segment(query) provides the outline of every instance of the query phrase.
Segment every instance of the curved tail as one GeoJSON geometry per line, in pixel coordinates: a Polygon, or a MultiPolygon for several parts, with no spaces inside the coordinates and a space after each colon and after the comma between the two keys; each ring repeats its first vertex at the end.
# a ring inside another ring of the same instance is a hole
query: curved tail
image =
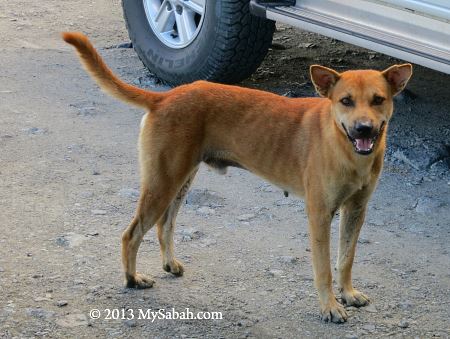
{"type": "Polygon", "coordinates": [[[77,32],[63,32],[62,37],[66,42],[72,45],[76,48],[82,64],[86,70],[95,80],[104,91],[121,100],[136,106],[150,108],[165,95],[162,93],[146,91],[140,88],[128,84],[119,79],[107,66],[87,37],[81,33],[77,32]]]}

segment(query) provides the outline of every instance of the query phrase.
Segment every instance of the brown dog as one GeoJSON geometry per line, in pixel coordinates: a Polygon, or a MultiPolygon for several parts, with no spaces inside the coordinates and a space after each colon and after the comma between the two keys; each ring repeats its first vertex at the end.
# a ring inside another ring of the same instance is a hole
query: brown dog
{"type": "Polygon", "coordinates": [[[330,223],[336,211],[340,209],[340,235],[337,268],[337,280],[342,299],[345,304],[359,307],[368,304],[369,298],[352,287],[351,271],[357,241],[369,198],[375,187],[383,164],[387,126],[393,112],[393,97],[405,87],[412,73],[411,64],[395,65],[382,72],[371,70],[348,71],[341,74],[321,66],[311,66],[311,78],[318,92],[323,98],[288,98],[261,91],[200,81],[175,88],[165,93],[150,92],[125,84],[110,71],[87,38],[79,33],[63,33],[64,40],[76,47],[84,67],[104,90],[119,99],[144,108],[149,112],[142,118],[139,145],[141,180],[141,194],[135,217],[122,236],[122,257],[127,287],[148,288],[154,284],[152,279],[136,272],[136,257],[139,246],[146,232],[156,223],[162,256],[163,269],[176,275],[183,275],[183,265],[174,257],[173,236],[176,214],[202,161],[215,168],[223,170],[228,166],[242,167],[295,194],[306,198],[315,283],[318,290],[322,320],[340,323],[347,320],[346,310],[336,299],[332,289],[332,276],[330,264],[330,223]]]}

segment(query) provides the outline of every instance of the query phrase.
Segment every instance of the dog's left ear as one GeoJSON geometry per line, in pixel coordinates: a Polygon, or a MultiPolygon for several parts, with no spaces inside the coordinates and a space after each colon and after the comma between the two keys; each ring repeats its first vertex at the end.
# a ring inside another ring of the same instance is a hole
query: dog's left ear
{"type": "Polygon", "coordinates": [[[401,92],[406,86],[412,74],[412,64],[403,64],[401,65],[394,65],[390,67],[382,72],[383,75],[391,86],[392,94],[394,96],[401,92]]]}
{"type": "Polygon", "coordinates": [[[336,84],[340,77],[339,73],[329,68],[323,66],[317,65],[311,65],[310,68],[310,74],[312,82],[314,85],[316,90],[321,96],[326,97],[330,94],[330,89],[336,84]]]}

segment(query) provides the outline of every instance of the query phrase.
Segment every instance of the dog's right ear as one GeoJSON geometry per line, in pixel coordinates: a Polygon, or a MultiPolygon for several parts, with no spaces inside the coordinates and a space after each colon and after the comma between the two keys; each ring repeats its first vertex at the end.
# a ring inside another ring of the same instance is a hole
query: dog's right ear
{"type": "Polygon", "coordinates": [[[310,74],[312,82],[313,83],[318,94],[326,98],[330,92],[330,90],[336,83],[340,79],[340,74],[333,70],[329,68],[323,66],[317,65],[311,65],[310,68],[310,74]]]}

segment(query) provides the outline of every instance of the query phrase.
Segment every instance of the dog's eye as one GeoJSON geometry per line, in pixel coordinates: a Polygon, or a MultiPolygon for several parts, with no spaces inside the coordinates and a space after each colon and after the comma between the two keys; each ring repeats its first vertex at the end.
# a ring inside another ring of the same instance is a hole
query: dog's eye
{"type": "Polygon", "coordinates": [[[377,95],[375,95],[372,101],[372,105],[380,105],[384,102],[385,98],[377,95]]]}
{"type": "Polygon", "coordinates": [[[344,97],[346,98],[342,98],[340,101],[343,105],[349,107],[354,106],[354,104],[353,100],[349,97],[344,97]]]}

